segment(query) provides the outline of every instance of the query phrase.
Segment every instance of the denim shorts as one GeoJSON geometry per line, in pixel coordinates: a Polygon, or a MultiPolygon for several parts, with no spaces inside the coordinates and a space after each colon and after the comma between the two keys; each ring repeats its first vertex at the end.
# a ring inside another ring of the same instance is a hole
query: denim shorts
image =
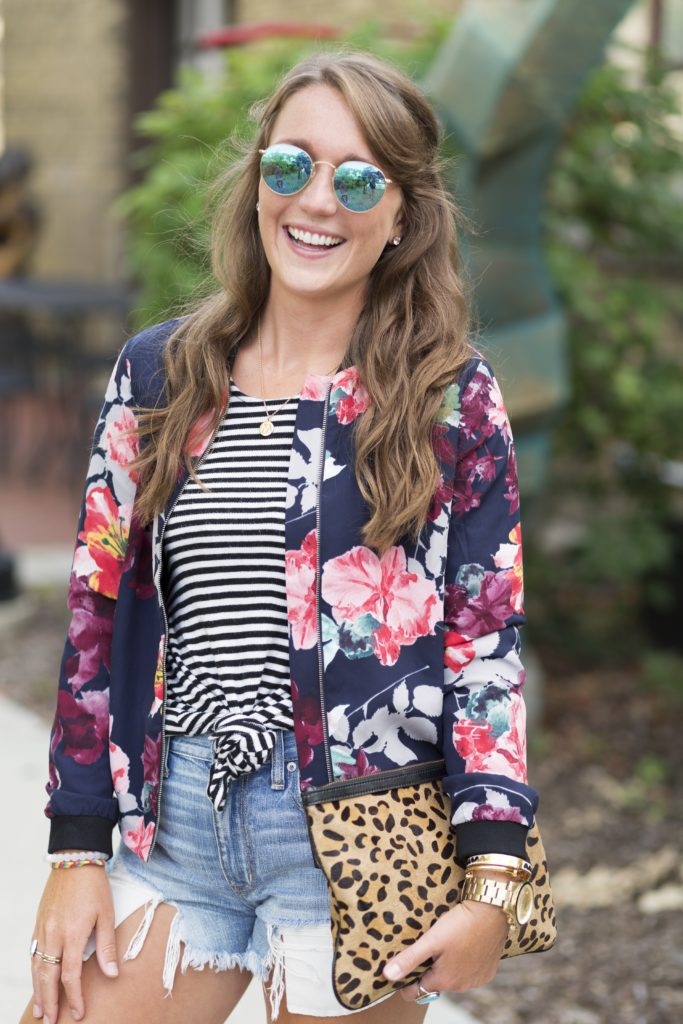
{"type": "Polygon", "coordinates": [[[331,982],[332,951],[328,894],[323,873],[313,862],[299,789],[299,775],[294,734],[280,732],[267,765],[230,783],[225,808],[217,813],[206,792],[213,751],[211,737],[172,736],[168,748],[168,773],[163,782],[156,844],[147,864],[121,844],[108,868],[117,924],[143,905],[147,910],[124,956],[129,959],[138,955],[160,901],[177,908],[169,934],[162,982],[170,993],[177,968],[243,969],[270,983],[270,995],[274,1018],[285,988],[289,1011],[320,1016],[344,1015],[345,1010],[335,999],[331,982]]]}

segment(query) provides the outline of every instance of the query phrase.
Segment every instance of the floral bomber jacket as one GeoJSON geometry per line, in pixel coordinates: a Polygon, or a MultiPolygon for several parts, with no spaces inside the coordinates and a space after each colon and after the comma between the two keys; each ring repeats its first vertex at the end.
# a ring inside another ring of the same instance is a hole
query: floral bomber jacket
{"type": "MultiPolygon", "coordinates": [[[[488,363],[475,355],[445,395],[433,439],[442,474],[427,522],[417,540],[396,544],[381,557],[362,543],[360,530],[368,515],[353,472],[353,424],[368,406],[369,396],[353,366],[329,377],[308,376],[299,403],[289,473],[285,528],[291,686],[302,788],[443,758],[459,856],[488,851],[520,854],[538,802],[525,777],[525,724],[518,628],[523,622],[519,507],[514,448],[500,392],[488,363]]],[[[188,476],[182,472],[164,514],[145,527],[133,513],[137,479],[129,464],[136,451],[136,408],[155,405],[163,389],[163,350],[175,321],[147,329],[127,343],[114,368],[95,433],[78,530],[68,598],[71,617],[61,668],[56,713],[51,739],[47,813],[51,820],[50,849],[111,849],[113,825],[119,824],[123,842],[145,860],[153,847],[162,777],[165,637],[161,552],[165,520],[188,476]]],[[[200,459],[209,442],[197,446],[195,430],[188,441],[191,456],[200,459]]]]}

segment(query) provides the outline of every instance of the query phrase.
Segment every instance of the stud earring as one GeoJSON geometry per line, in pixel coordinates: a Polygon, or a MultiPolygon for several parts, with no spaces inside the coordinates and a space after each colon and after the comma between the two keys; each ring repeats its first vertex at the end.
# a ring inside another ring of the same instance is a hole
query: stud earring
{"type": "Polygon", "coordinates": [[[255,208],[257,213],[260,211],[260,204],[258,201],[255,208]]]}
{"type": "Polygon", "coordinates": [[[392,240],[392,245],[397,246],[400,244],[401,240],[401,236],[395,236],[392,240]]]}

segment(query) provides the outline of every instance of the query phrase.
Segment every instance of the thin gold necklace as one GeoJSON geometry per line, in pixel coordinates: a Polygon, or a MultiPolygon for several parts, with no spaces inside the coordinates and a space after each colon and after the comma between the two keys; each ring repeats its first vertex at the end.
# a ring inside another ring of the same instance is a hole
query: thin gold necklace
{"type": "MultiPolygon", "coordinates": [[[[257,332],[259,355],[259,364],[262,395],[262,399],[265,417],[259,426],[259,434],[263,437],[267,437],[271,436],[274,430],[273,420],[295,396],[290,396],[276,409],[272,413],[268,410],[265,398],[265,386],[263,368],[261,324],[260,316],[257,323],[257,332]]],[[[324,376],[331,376],[336,372],[337,366],[332,371],[324,376]]]]}
{"type": "Polygon", "coordinates": [[[273,420],[278,414],[291,400],[295,396],[290,396],[276,409],[270,414],[268,410],[265,398],[265,388],[263,368],[261,322],[260,317],[258,318],[257,331],[259,354],[259,362],[262,396],[265,418],[259,425],[259,432],[262,437],[268,437],[272,434],[274,429],[273,420]]]}

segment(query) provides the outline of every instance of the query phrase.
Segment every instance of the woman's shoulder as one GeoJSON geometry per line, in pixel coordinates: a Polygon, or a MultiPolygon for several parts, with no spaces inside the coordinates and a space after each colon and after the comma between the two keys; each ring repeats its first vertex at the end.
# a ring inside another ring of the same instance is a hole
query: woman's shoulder
{"type": "Polygon", "coordinates": [[[132,336],[126,343],[122,351],[122,357],[138,360],[162,358],[167,342],[177,328],[182,322],[183,318],[175,318],[149,326],[132,336]]]}
{"type": "Polygon", "coordinates": [[[176,318],[149,326],[131,337],[123,347],[118,361],[119,375],[124,375],[129,379],[131,391],[137,405],[144,407],[154,406],[158,403],[165,381],[164,354],[168,341],[182,322],[182,318],[176,318]]]}
{"type": "Polygon", "coordinates": [[[456,434],[471,438],[490,433],[494,424],[498,424],[507,431],[507,417],[503,398],[497,378],[491,363],[481,352],[472,349],[453,382],[446,388],[439,416],[439,420],[456,434]]]}

